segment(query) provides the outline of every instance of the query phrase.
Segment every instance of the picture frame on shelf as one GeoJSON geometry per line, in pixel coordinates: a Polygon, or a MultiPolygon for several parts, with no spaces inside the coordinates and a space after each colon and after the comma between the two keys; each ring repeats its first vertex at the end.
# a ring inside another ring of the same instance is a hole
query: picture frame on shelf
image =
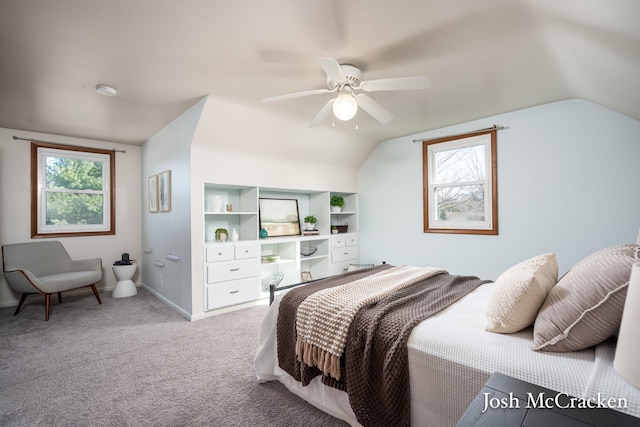
{"type": "Polygon", "coordinates": [[[301,271],[301,282],[305,282],[313,280],[312,275],[310,271],[301,271]]]}
{"type": "Polygon", "coordinates": [[[158,206],[160,212],[171,212],[171,170],[167,170],[158,174],[158,206]]]}
{"type": "Polygon", "coordinates": [[[158,204],[158,175],[153,175],[148,178],[148,208],[150,213],[156,213],[159,211],[158,204]]]}
{"type": "Polygon", "coordinates": [[[297,199],[260,198],[259,198],[259,216],[260,228],[267,231],[269,237],[290,236],[300,235],[301,233],[298,203],[297,199]]]}

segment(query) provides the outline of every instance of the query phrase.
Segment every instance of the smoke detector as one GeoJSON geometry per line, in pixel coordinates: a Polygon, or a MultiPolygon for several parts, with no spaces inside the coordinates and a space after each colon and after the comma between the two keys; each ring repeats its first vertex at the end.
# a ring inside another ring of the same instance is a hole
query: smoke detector
{"type": "Polygon", "coordinates": [[[97,85],[96,88],[97,93],[106,96],[114,96],[117,94],[117,90],[114,88],[110,86],[106,85],[97,85]]]}

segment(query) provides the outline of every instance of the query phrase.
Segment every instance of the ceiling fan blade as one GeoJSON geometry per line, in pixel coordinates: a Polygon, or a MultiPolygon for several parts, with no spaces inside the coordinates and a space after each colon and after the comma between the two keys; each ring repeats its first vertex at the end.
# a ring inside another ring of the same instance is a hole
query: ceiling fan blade
{"type": "Polygon", "coordinates": [[[338,83],[346,83],[346,77],[339,63],[336,59],[327,57],[318,57],[314,59],[317,60],[316,61],[324,71],[330,79],[338,83]]]}
{"type": "Polygon", "coordinates": [[[300,97],[311,95],[322,94],[333,92],[332,90],[326,89],[316,89],[318,90],[313,90],[301,92],[294,93],[283,95],[266,98],[261,100],[263,103],[267,103],[300,97]]]}
{"type": "Polygon", "coordinates": [[[378,91],[401,90],[417,90],[428,89],[432,87],[430,79],[425,76],[416,76],[414,77],[408,77],[394,78],[375,80],[365,81],[361,83],[360,88],[365,91],[378,91]]]}
{"type": "Polygon", "coordinates": [[[365,94],[360,94],[356,96],[356,99],[358,106],[368,113],[378,121],[383,124],[390,122],[395,116],[367,95],[365,94]]]}
{"type": "Polygon", "coordinates": [[[322,123],[332,110],[333,104],[335,100],[335,98],[330,100],[329,100],[314,118],[310,124],[309,127],[314,127],[319,125],[322,123]]]}

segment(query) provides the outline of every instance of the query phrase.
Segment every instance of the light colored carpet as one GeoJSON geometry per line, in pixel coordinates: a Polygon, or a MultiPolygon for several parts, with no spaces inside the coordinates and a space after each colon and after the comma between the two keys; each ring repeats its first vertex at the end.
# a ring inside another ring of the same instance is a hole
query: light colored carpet
{"type": "Polygon", "coordinates": [[[30,296],[18,316],[13,316],[14,308],[0,308],[0,426],[344,426],[348,425],[322,412],[293,395],[277,382],[257,384],[253,367],[260,321],[266,312],[266,306],[244,309],[190,323],[143,289],[135,297],[114,300],[109,293],[102,293],[103,305],[99,305],[92,294],[64,295],[62,305],[53,296],[50,321],[44,322],[44,297],[30,296]]]}

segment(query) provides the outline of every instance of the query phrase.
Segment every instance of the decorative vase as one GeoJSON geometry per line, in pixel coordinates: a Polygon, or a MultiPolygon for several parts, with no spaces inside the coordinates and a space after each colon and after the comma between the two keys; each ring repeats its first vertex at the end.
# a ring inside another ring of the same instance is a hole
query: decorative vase
{"type": "Polygon", "coordinates": [[[268,233],[266,229],[264,228],[262,228],[259,233],[259,237],[262,238],[266,238],[268,237],[268,233]]]}
{"type": "Polygon", "coordinates": [[[236,229],[234,228],[233,228],[230,235],[230,240],[233,242],[235,242],[239,240],[239,235],[236,229]]]}
{"type": "Polygon", "coordinates": [[[207,199],[207,207],[206,207],[208,212],[220,212],[222,208],[223,204],[221,196],[217,195],[210,195],[207,199]]]}
{"type": "Polygon", "coordinates": [[[332,206],[331,209],[332,212],[340,212],[342,211],[342,207],[338,206],[332,206]]]}
{"type": "Polygon", "coordinates": [[[308,230],[313,230],[315,227],[315,223],[304,223],[305,229],[308,230]]]}

